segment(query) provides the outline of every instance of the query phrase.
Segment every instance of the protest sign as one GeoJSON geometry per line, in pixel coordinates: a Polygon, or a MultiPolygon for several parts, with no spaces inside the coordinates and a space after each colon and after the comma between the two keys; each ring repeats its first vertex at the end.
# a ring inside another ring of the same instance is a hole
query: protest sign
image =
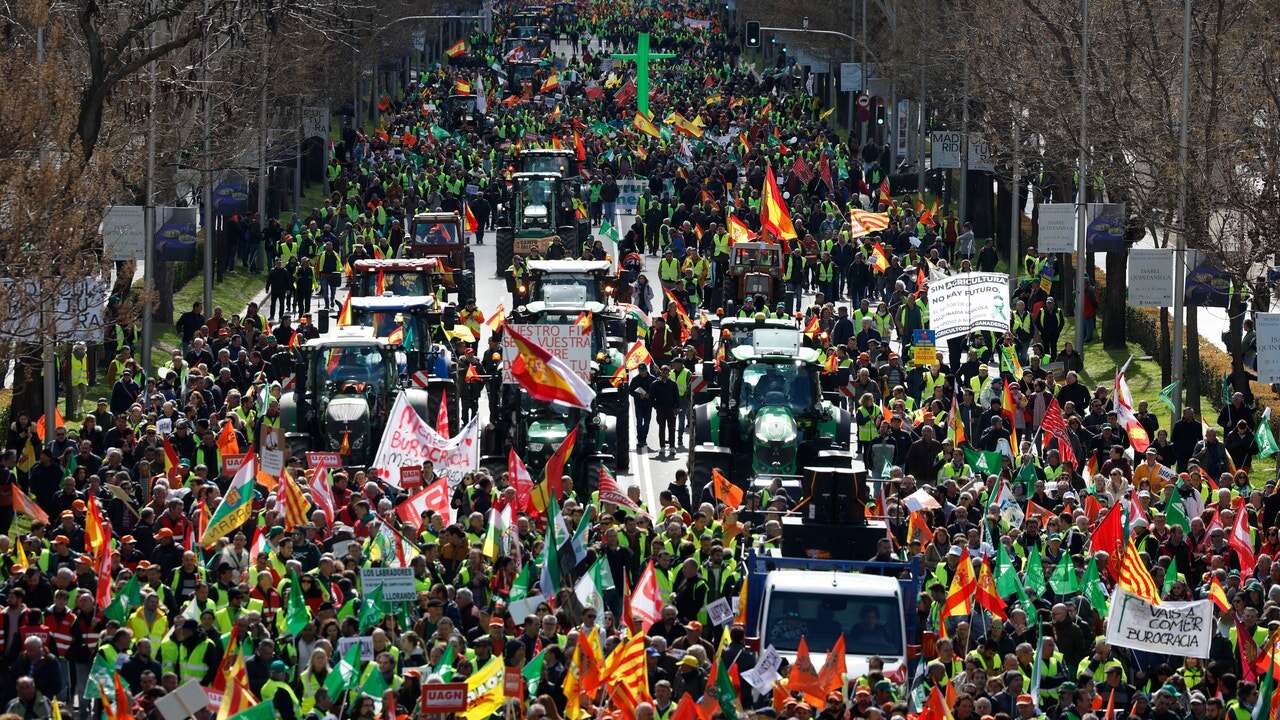
{"type": "Polygon", "coordinates": [[[413,568],[369,567],[360,568],[360,574],[362,590],[366,595],[373,592],[377,587],[382,587],[382,598],[388,602],[414,601],[417,596],[413,568]]]}
{"type": "Polygon", "coordinates": [[[1076,213],[1075,203],[1046,203],[1039,206],[1037,221],[1037,247],[1039,254],[1064,253],[1075,252],[1077,240],[1076,213]]]}
{"type": "Polygon", "coordinates": [[[733,620],[734,614],[732,609],[727,599],[721,597],[710,603],[705,607],[712,624],[718,626],[722,626],[733,620]]]}
{"type": "Polygon", "coordinates": [[[457,683],[429,683],[422,686],[422,699],[421,706],[423,714],[445,714],[466,711],[468,690],[466,681],[457,683]]]}
{"type": "Polygon", "coordinates": [[[918,330],[913,331],[912,346],[912,365],[917,366],[931,366],[937,362],[936,333],[931,330],[918,330]]]}
{"type": "Polygon", "coordinates": [[[1130,250],[1128,266],[1128,304],[1135,307],[1168,307],[1173,305],[1173,250],[1165,248],[1134,248],[1130,250]]]}
{"type": "Polygon", "coordinates": [[[278,478],[284,470],[285,446],[282,431],[277,427],[270,426],[264,423],[261,428],[259,441],[261,449],[258,453],[259,473],[268,475],[274,478],[278,478]]]}
{"type": "Polygon", "coordinates": [[[309,451],[306,454],[306,460],[308,467],[315,468],[325,467],[333,469],[341,468],[343,464],[339,453],[335,452],[309,451]]]}
{"type": "Polygon", "coordinates": [[[1255,325],[1257,349],[1257,370],[1259,382],[1268,384],[1280,382],[1280,313],[1258,313],[1255,317],[1255,325]]]}
{"type": "Polygon", "coordinates": [[[1208,599],[1194,602],[1164,602],[1159,605],[1153,605],[1117,586],[1112,596],[1106,634],[1107,641],[1113,645],[1152,653],[1188,657],[1208,658],[1214,625],[1212,601],[1208,599]]]}
{"type": "Polygon", "coordinates": [[[351,646],[359,644],[361,648],[360,652],[362,661],[366,662],[374,660],[374,650],[372,636],[357,636],[355,637],[343,637],[338,639],[337,650],[337,655],[344,658],[351,646]]]}
{"type": "Polygon", "coordinates": [[[1005,273],[984,273],[974,272],[954,275],[930,282],[928,290],[929,326],[935,333],[935,342],[941,342],[956,336],[980,330],[1004,333],[1008,331],[1010,316],[1008,277],[1005,273]]]}
{"type": "Polygon", "coordinates": [[[741,678],[753,687],[759,693],[767,692],[780,677],[777,672],[781,663],[781,657],[772,645],[765,648],[760,654],[756,665],[750,670],[741,673],[741,678]]]}
{"type": "MultiPolygon", "coordinates": [[[[573,370],[585,381],[592,382],[592,364],[591,335],[583,333],[579,327],[573,324],[547,324],[515,324],[511,326],[519,333],[561,360],[573,370]]],[[[517,356],[518,352],[510,333],[504,333],[502,338],[503,356],[503,382],[507,384],[516,382],[510,371],[511,365],[517,356]]]]}
{"type": "Polygon", "coordinates": [[[475,468],[479,425],[475,416],[452,438],[444,438],[422,419],[409,403],[402,391],[393,406],[372,466],[383,480],[396,487],[401,487],[401,468],[405,466],[422,466],[427,462],[433,463],[435,475],[447,478],[451,487],[461,482],[463,476],[475,468]]]}

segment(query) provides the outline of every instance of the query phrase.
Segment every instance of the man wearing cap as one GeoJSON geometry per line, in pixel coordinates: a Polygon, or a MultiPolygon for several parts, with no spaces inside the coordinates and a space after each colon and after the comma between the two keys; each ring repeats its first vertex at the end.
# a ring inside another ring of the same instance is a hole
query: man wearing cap
{"type": "Polygon", "coordinates": [[[278,716],[286,720],[296,720],[301,707],[297,696],[292,687],[288,684],[289,666],[281,660],[274,660],[269,667],[270,679],[264,683],[261,689],[261,696],[264,701],[270,700],[278,716]]]}
{"type": "MultiPolygon", "coordinates": [[[[58,569],[65,567],[75,570],[77,554],[71,550],[69,538],[63,534],[58,534],[53,539],[52,546],[41,551],[38,563],[40,569],[43,574],[51,576],[57,573],[58,569]]],[[[73,515],[69,509],[63,513],[69,516],[73,515]]]]}

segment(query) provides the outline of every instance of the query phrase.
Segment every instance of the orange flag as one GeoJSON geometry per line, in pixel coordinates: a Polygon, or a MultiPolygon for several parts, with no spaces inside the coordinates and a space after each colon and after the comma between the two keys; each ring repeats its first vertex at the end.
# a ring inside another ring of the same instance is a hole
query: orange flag
{"type": "Polygon", "coordinates": [[[732,509],[736,509],[741,506],[744,494],[743,490],[731,482],[717,469],[712,470],[713,495],[732,509]]]}
{"type": "Polygon", "coordinates": [[[842,632],[836,642],[829,651],[826,656],[823,667],[818,675],[819,683],[823,689],[823,702],[827,693],[840,691],[847,671],[845,661],[845,640],[842,632]]]}
{"type": "Polygon", "coordinates": [[[807,641],[803,635],[797,648],[795,661],[791,667],[787,682],[788,691],[799,692],[821,698],[825,697],[818,673],[814,669],[809,654],[807,641]]]}
{"type": "Polygon", "coordinates": [[[235,427],[229,419],[223,425],[217,437],[216,442],[219,454],[223,457],[230,455],[236,455],[240,453],[235,427]]]}

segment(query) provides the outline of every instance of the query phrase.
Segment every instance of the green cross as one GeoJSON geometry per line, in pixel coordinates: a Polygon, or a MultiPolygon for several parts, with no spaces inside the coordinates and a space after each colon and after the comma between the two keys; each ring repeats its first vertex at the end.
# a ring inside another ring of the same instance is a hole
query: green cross
{"type": "Polygon", "coordinates": [[[636,86],[637,95],[636,100],[638,111],[649,117],[649,97],[650,61],[655,60],[670,59],[678,56],[673,53],[650,53],[649,33],[639,33],[636,52],[632,54],[615,54],[610,57],[615,59],[635,62],[637,67],[636,86]]]}

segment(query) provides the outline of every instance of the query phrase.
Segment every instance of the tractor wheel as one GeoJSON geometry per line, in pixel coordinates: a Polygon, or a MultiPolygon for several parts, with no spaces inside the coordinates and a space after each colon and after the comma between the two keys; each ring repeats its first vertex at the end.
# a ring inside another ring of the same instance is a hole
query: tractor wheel
{"type": "Polygon", "coordinates": [[[693,502],[695,506],[699,504],[703,495],[709,492],[713,469],[717,469],[731,481],[734,481],[734,455],[726,449],[713,446],[695,446],[691,451],[691,457],[689,466],[690,486],[693,502]]]}
{"type": "Polygon", "coordinates": [[[476,296],[476,282],[473,269],[465,272],[458,273],[457,289],[458,293],[459,303],[464,303],[467,299],[472,298],[479,300],[476,296]]]}
{"type": "Polygon", "coordinates": [[[512,264],[514,256],[514,229],[509,227],[499,227],[496,231],[495,249],[496,259],[495,277],[502,278],[512,264]]]}

